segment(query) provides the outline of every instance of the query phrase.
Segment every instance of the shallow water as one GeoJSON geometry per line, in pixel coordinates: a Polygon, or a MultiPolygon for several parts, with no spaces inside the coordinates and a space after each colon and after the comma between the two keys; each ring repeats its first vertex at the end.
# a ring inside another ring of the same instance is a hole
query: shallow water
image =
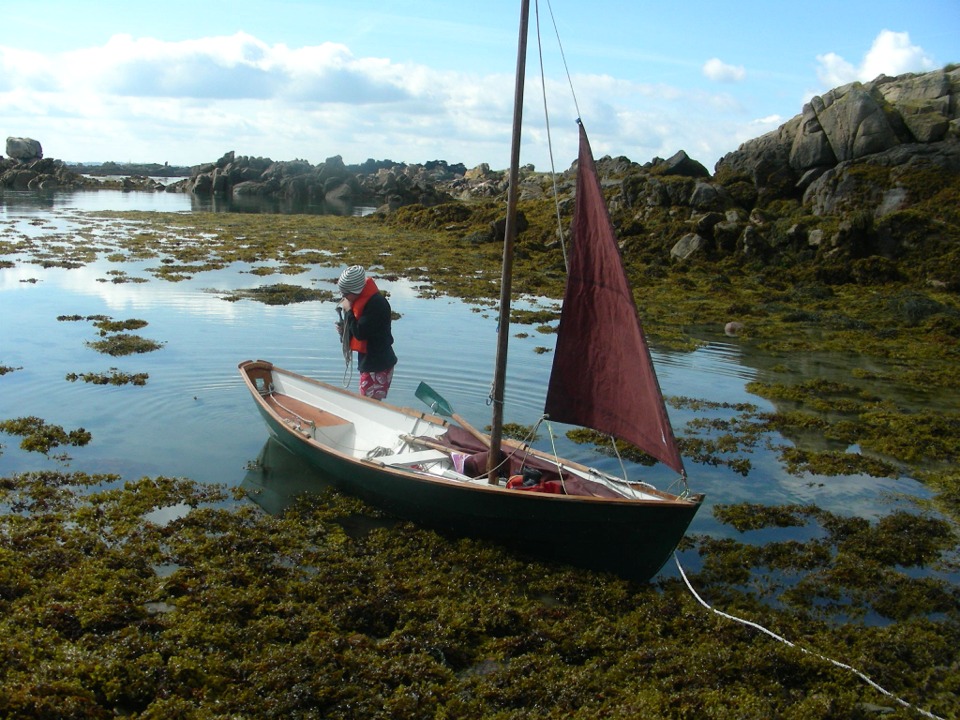
{"type": "MultiPolygon", "coordinates": [[[[0,190],[0,221],[26,213],[45,211],[70,211],[91,212],[108,210],[115,211],[201,212],[275,213],[365,215],[376,209],[371,207],[323,203],[295,203],[281,199],[249,197],[239,198],[200,197],[190,193],[161,191],[151,192],[104,190],[55,191],[44,192],[0,190]]],[[[171,184],[175,178],[154,178],[165,185],[171,184]]]]}
{"type": "MultiPolygon", "coordinates": [[[[249,266],[239,264],[174,283],[157,279],[145,271],[158,261],[114,263],[101,259],[76,269],[44,268],[22,257],[6,255],[16,266],[0,270],[0,364],[20,369],[0,377],[0,419],[35,416],[69,430],[83,426],[94,438],[87,447],[55,449],[70,454],[69,469],[119,473],[126,479],[160,475],[189,477],[201,482],[237,485],[249,479],[248,466],[263,450],[268,434],[235,369],[242,360],[262,358],[294,371],[354,387],[358,378],[345,367],[333,324],[336,314],[332,301],[270,306],[251,300],[227,302],[219,292],[283,282],[318,288],[329,288],[341,268],[314,268],[300,275],[262,278],[249,274],[249,266]],[[134,333],[165,344],[155,352],[115,358],[95,352],[84,344],[99,338],[91,321],[58,322],[63,315],[107,315],[116,320],[138,318],[150,323],[134,333]],[[108,372],[149,373],[147,386],[101,386],[64,380],[68,373],[108,372]],[[113,284],[107,272],[114,268],[149,282],[113,284]]],[[[452,298],[423,299],[411,282],[377,279],[400,319],[393,325],[399,362],[389,402],[422,408],[413,391],[425,380],[468,420],[481,427],[490,423],[489,394],[496,340],[494,312],[452,298]]],[[[912,509],[931,494],[910,478],[792,476],[783,470],[775,453],[761,444],[750,455],[753,469],[746,478],[726,468],[686,463],[692,489],[708,496],[690,532],[735,535],[712,518],[711,508],[716,503],[816,503],[828,511],[872,517],[901,508],[912,509]]],[[[785,382],[783,367],[807,377],[845,373],[853,357],[773,358],[719,333],[702,335],[703,346],[694,352],[653,351],[664,394],[722,403],[752,403],[768,410],[773,405],[745,391],[749,381],[785,382]]],[[[0,204],[0,240],[70,233],[83,212],[101,209],[187,211],[182,194],[102,192],[35,198],[5,196],[0,204]]],[[[534,352],[537,347],[552,348],[556,336],[516,325],[509,351],[505,420],[528,425],[538,421],[552,354],[534,352]]],[[[19,438],[1,435],[0,476],[32,469],[64,467],[62,461],[19,450],[19,438]]],[[[564,439],[565,427],[557,425],[559,454],[616,471],[617,461],[564,439]]],[[[665,488],[671,481],[669,470],[630,467],[631,474],[665,488]]],[[[694,412],[669,409],[679,436],[694,412]]],[[[550,447],[542,432],[539,447],[550,447]]]]}

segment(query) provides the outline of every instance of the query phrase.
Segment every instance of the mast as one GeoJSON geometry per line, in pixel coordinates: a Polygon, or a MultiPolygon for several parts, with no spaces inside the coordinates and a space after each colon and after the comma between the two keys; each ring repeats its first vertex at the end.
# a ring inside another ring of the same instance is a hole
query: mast
{"type": "Polygon", "coordinates": [[[520,147],[529,11],[529,0],[521,0],[521,10],[515,87],[514,110],[507,211],[503,255],[495,372],[491,396],[493,412],[490,439],[491,443],[487,469],[489,484],[498,484],[498,468],[502,435],[504,394],[510,322],[513,260],[516,231],[516,211],[518,194],[520,147]]]}

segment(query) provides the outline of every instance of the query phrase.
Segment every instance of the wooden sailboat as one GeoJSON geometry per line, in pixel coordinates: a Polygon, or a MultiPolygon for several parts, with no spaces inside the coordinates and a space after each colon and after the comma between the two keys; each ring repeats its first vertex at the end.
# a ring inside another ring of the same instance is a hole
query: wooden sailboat
{"type": "MultiPolygon", "coordinates": [[[[495,540],[537,555],[645,581],[657,573],[681,539],[703,500],[702,494],[669,494],[642,482],[621,478],[502,438],[503,408],[515,217],[528,0],[523,0],[509,197],[491,428],[490,435],[448,421],[453,414],[429,387],[417,397],[435,399],[432,414],[375,401],[280,368],[267,361],[243,361],[239,369],[272,436],[316,468],[337,487],[396,515],[444,531],[495,540]]],[[[569,273],[544,413],[553,420],[588,427],[632,443],[680,474],[686,488],[685,472],[603,198],[587,136],[581,124],[577,188],[569,273]]]]}

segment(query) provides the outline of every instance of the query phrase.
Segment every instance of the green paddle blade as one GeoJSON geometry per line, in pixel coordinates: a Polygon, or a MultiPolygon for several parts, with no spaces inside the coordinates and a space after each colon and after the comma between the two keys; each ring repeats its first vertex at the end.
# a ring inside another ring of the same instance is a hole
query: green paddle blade
{"type": "Polygon", "coordinates": [[[415,392],[415,396],[419,399],[424,402],[434,411],[445,417],[452,417],[453,411],[447,400],[425,383],[421,382],[415,392]]]}

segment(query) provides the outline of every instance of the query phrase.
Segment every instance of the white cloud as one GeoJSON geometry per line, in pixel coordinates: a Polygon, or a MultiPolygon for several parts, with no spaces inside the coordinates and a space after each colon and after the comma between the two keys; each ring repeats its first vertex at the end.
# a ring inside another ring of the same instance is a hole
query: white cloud
{"type": "Polygon", "coordinates": [[[858,78],[858,69],[838,55],[832,52],[817,56],[818,64],[817,75],[823,85],[827,88],[831,88],[852,82],[858,78]]]}
{"type": "Polygon", "coordinates": [[[713,58],[705,62],[702,69],[703,74],[711,80],[718,82],[741,82],[746,76],[746,72],[743,66],[736,66],[725,63],[717,58],[713,58]]]}
{"type": "Polygon", "coordinates": [[[855,66],[840,56],[832,52],[817,56],[819,67],[816,73],[824,86],[830,88],[856,81],[871,81],[882,74],[893,76],[909,72],[923,72],[935,69],[938,64],[919,46],[911,44],[908,32],[895,32],[885,29],[878,34],[859,66],[855,66]]]}
{"type": "Polygon", "coordinates": [[[762,118],[758,118],[750,121],[751,125],[770,127],[776,127],[783,123],[783,117],[777,114],[773,114],[762,118]]]}
{"type": "MultiPolygon", "coordinates": [[[[115,160],[193,165],[214,160],[227,152],[285,160],[300,158],[316,163],[337,154],[349,164],[371,158],[417,163],[435,159],[505,168],[508,163],[514,77],[502,73],[470,74],[378,57],[356,57],[345,44],[325,43],[297,48],[267,43],[243,32],[174,42],[118,34],[105,43],[69,52],[47,54],[0,49],[0,125],[11,135],[34,137],[43,144],[45,156],[71,161],[115,160]]],[[[684,150],[706,164],[741,142],[749,110],[735,94],[688,90],[680,85],[642,82],[606,74],[585,74],[574,77],[579,108],[573,105],[567,81],[547,78],[554,160],[564,169],[576,157],[576,117],[582,112],[596,154],[625,155],[639,162],[684,150]]],[[[549,163],[538,79],[528,82],[522,159],[546,170],[549,163]]],[[[721,83],[745,79],[745,70],[714,59],[703,66],[704,74],[721,83]]]]}
{"type": "Polygon", "coordinates": [[[860,77],[865,80],[873,79],[881,74],[896,75],[909,72],[934,70],[937,66],[921,47],[911,44],[908,33],[883,30],[874,41],[861,66],[860,77]]]}

